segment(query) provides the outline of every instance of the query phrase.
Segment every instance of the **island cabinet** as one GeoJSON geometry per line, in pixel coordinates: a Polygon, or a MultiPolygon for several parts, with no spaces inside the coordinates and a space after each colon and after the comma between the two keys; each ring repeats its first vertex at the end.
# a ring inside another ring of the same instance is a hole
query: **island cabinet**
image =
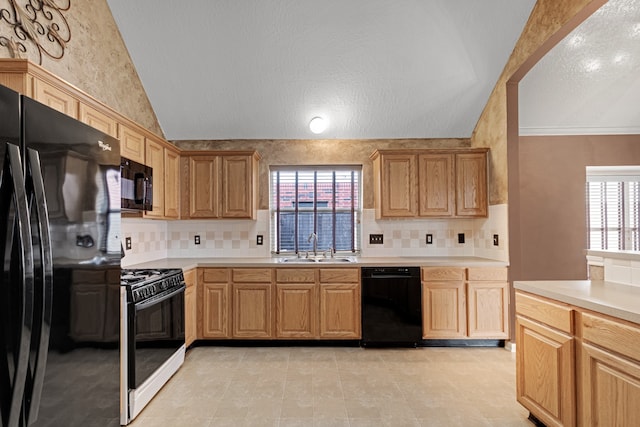
{"type": "Polygon", "coordinates": [[[585,312],[581,316],[582,343],[579,375],[581,379],[580,386],[582,399],[579,403],[581,419],[579,425],[590,426],[636,426],[640,417],[640,325],[598,314],[585,312]]]}
{"type": "Polygon", "coordinates": [[[232,338],[261,339],[274,337],[275,311],[275,300],[273,295],[272,276],[272,269],[266,268],[247,268],[239,269],[235,268],[231,270],[232,278],[232,338]]]}
{"type": "Polygon", "coordinates": [[[199,268],[197,271],[197,281],[198,285],[197,292],[198,300],[197,337],[203,339],[222,339],[231,338],[231,296],[230,269],[224,268],[199,268]]]}
{"type": "MultiPolygon", "coordinates": [[[[539,420],[548,426],[576,426],[576,392],[575,363],[574,310],[570,306],[516,290],[516,390],[517,400],[524,406],[539,420]]],[[[599,425],[617,425],[604,423],[599,425]]]]}
{"type": "Polygon", "coordinates": [[[422,282],[423,339],[509,339],[509,290],[506,267],[475,267],[471,268],[455,267],[422,267],[422,282]]]}
{"type": "Polygon", "coordinates": [[[360,268],[320,268],[319,272],[320,338],[331,339],[361,339],[361,301],[360,268]]]}
{"type": "Polygon", "coordinates": [[[376,150],[372,155],[374,179],[374,204],[377,219],[405,217],[459,218],[487,217],[488,213],[487,166],[487,148],[462,148],[455,149],[399,150],[376,150]]]}
{"type": "Polygon", "coordinates": [[[181,183],[181,217],[185,219],[215,219],[220,218],[243,219],[255,219],[257,214],[258,178],[258,163],[260,156],[256,151],[226,151],[222,152],[208,151],[190,151],[182,153],[181,169],[183,177],[189,177],[181,183]]]}
{"type": "Polygon", "coordinates": [[[276,269],[276,338],[294,338],[298,339],[309,338],[316,338],[318,334],[318,303],[317,269],[309,268],[302,269],[294,268],[276,269]]]}
{"type": "Polygon", "coordinates": [[[197,273],[195,268],[190,270],[184,271],[184,278],[186,287],[184,295],[185,309],[184,315],[185,317],[185,344],[187,348],[196,340],[197,336],[197,273]]]}

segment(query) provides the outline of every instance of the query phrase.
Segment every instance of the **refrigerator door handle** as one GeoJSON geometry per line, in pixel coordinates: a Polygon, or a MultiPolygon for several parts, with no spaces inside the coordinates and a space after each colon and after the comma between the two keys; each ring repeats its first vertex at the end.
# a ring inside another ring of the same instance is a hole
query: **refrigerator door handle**
{"type": "Polygon", "coordinates": [[[41,299],[34,305],[42,312],[34,314],[34,320],[37,319],[39,325],[34,325],[33,331],[40,334],[31,341],[38,346],[30,352],[35,355],[35,362],[33,369],[31,387],[31,395],[29,401],[29,406],[26,410],[28,424],[31,424],[37,420],[45,374],[52,318],[53,286],[53,264],[49,222],[44,186],[39,155],[37,151],[29,148],[27,152],[26,184],[30,199],[33,204],[37,221],[40,256],[41,262],[36,266],[35,273],[36,282],[34,296],[41,299]]]}
{"type": "Polygon", "coordinates": [[[15,337],[15,345],[12,352],[13,364],[9,364],[12,369],[11,375],[13,379],[10,394],[10,402],[3,417],[3,421],[7,427],[17,427],[21,424],[25,386],[28,369],[33,313],[33,286],[34,276],[33,267],[34,263],[28,207],[20,150],[16,145],[6,143],[6,153],[2,181],[0,185],[0,202],[9,209],[13,201],[15,205],[15,217],[10,216],[7,212],[2,214],[2,221],[6,229],[0,232],[6,243],[1,251],[3,263],[10,258],[10,265],[18,267],[20,284],[8,283],[8,286],[22,286],[21,292],[16,293],[21,296],[18,305],[21,309],[17,315],[19,325],[15,325],[19,330],[15,337]],[[17,254],[13,245],[17,236],[19,246],[17,254]]]}

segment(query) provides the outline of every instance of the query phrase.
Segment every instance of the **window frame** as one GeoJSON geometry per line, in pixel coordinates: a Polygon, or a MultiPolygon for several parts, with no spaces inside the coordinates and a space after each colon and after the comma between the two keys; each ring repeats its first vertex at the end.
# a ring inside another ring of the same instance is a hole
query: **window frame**
{"type": "MultiPolygon", "coordinates": [[[[300,220],[299,213],[312,213],[313,231],[319,239],[325,236],[318,236],[318,226],[321,214],[331,214],[331,246],[335,253],[340,254],[358,255],[361,250],[361,222],[363,209],[362,204],[362,165],[352,164],[332,164],[330,165],[270,165],[269,170],[269,222],[271,241],[271,254],[280,256],[294,255],[311,250],[305,246],[312,247],[311,238],[306,236],[301,236],[298,228],[300,220]],[[276,201],[282,197],[276,194],[283,185],[273,181],[277,172],[296,173],[296,179],[298,173],[315,173],[311,184],[313,193],[313,201],[305,200],[299,200],[298,192],[300,187],[297,181],[294,185],[295,191],[294,201],[290,202],[296,207],[283,209],[276,201]],[[351,248],[347,250],[343,248],[335,250],[337,216],[346,214],[350,217],[351,227],[350,234],[351,248]],[[295,214],[294,224],[293,249],[281,248],[279,239],[280,214],[295,214]],[[347,209],[338,206],[339,202],[336,198],[338,183],[335,179],[335,172],[346,172],[352,173],[349,203],[352,205],[347,209]],[[332,180],[331,206],[325,207],[318,205],[326,202],[318,199],[318,184],[323,181],[318,181],[317,172],[334,172],[332,180]],[[301,206],[301,202],[311,203],[311,206],[301,206]],[[307,242],[301,245],[301,241],[307,242]]],[[[329,247],[317,245],[317,254],[325,252],[329,247]]]]}

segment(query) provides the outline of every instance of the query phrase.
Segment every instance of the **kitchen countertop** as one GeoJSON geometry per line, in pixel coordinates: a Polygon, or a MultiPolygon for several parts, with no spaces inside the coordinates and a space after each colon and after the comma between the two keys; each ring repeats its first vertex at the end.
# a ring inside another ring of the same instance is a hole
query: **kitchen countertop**
{"type": "Polygon", "coordinates": [[[508,263],[477,257],[347,257],[355,259],[355,262],[345,262],[285,263],[278,261],[285,257],[247,258],[224,258],[213,257],[209,258],[166,258],[138,264],[128,265],[122,268],[148,269],[157,268],[181,268],[185,270],[200,267],[273,267],[284,268],[323,267],[355,267],[416,266],[484,267],[507,267],[508,263]]]}
{"type": "Polygon", "coordinates": [[[549,298],[575,306],[640,324],[640,287],[605,281],[577,280],[563,280],[555,281],[514,281],[514,288],[537,295],[549,298]]]}

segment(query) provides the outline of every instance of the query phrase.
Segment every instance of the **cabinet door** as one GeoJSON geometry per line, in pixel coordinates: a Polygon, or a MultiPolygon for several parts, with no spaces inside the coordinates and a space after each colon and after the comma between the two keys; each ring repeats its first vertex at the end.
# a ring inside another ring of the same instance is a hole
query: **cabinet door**
{"type": "Polygon", "coordinates": [[[305,283],[291,284],[276,284],[276,336],[279,338],[313,338],[317,337],[317,300],[316,293],[317,287],[315,283],[305,283]]]}
{"type": "Polygon", "coordinates": [[[547,426],[576,426],[576,412],[574,364],[575,345],[573,337],[555,330],[547,326],[530,320],[518,315],[516,319],[516,386],[517,400],[535,416],[547,426]]]}
{"type": "Polygon", "coordinates": [[[432,217],[442,217],[453,216],[455,212],[455,196],[454,155],[450,154],[423,154],[418,156],[418,199],[419,203],[418,212],[419,216],[432,217]]]}
{"type": "Polygon", "coordinates": [[[230,338],[230,317],[229,313],[230,303],[230,295],[229,290],[231,286],[227,283],[217,283],[203,282],[201,286],[202,290],[202,337],[210,339],[213,338],[230,338]]]}
{"type": "Polygon", "coordinates": [[[380,157],[381,179],[380,188],[381,217],[414,217],[416,213],[416,156],[411,154],[382,154],[380,157]]]}
{"type": "Polygon", "coordinates": [[[582,346],[582,381],[581,385],[582,393],[582,424],[586,426],[636,426],[640,417],[640,364],[596,347],[585,342],[582,346]]]}
{"type": "Polygon", "coordinates": [[[185,345],[188,347],[197,339],[197,289],[196,270],[184,271],[184,277],[186,286],[185,295],[185,345]]]}
{"type": "Polygon", "coordinates": [[[34,81],[34,99],[58,111],[76,119],[78,119],[78,111],[79,101],[67,93],[47,83],[36,78],[34,81]]]}
{"type": "Polygon", "coordinates": [[[164,185],[165,181],[164,170],[164,146],[161,144],[147,138],[145,152],[145,164],[153,169],[153,184],[152,188],[153,196],[153,207],[152,211],[145,211],[145,217],[151,217],[160,218],[164,217],[164,185]]]}
{"type": "Polygon", "coordinates": [[[464,282],[452,281],[444,282],[423,282],[422,296],[423,324],[423,338],[427,339],[431,338],[448,339],[466,337],[466,313],[465,290],[464,282]]]}
{"type": "Polygon", "coordinates": [[[71,294],[70,331],[70,335],[73,340],[79,342],[98,342],[103,341],[105,325],[105,319],[107,300],[107,287],[103,284],[73,284],[71,294]]]}
{"type": "Polygon", "coordinates": [[[254,173],[253,168],[253,156],[221,156],[221,171],[222,176],[221,180],[222,202],[220,216],[224,218],[253,218],[255,207],[253,204],[253,183],[252,178],[254,173]]]}
{"type": "Polygon", "coordinates": [[[486,217],[488,213],[487,182],[487,166],[486,153],[461,153],[456,155],[456,215],[466,217],[486,217]]]}
{"type": "Polygon", "coordinates": [[[218,217],[218,169],[216,156],[195,156],[190,158],[190,218],[214,218],[218,217]]]}
{"type": "Polygon", "coordinates": [[[357,339],[361,338],[361,300],[360,285],[356,283],[342,284],[330,284],[322,283],[319,285],[320,295],[320,337],[332,339],[357,339]]]}
{"type": "Polygon", "coordinates": [[[116,138],[118,137],[118,125],[116,120],[93,108],[84,104],[79,104],[79,120],[103,132],[116,138]]]}
{"type": "Polygon", "coordinates": [[[180,157],[178,152],[165,148],[164,154],[165,184],[164,216],[167,218],[172,218],[177,219],[179,216],[179,200],[180,178],[180,157]]]}
{"type": "Polygon", "coordinates": [[[120,125],[118,130],[119,134],[120,144],[121,156],[137,162],[143,164],[145,163],[145,139],[143,135],[136,131],[124,125],[120,125]]]}
{"type": "Polygon", "coordinates": [[[272,285],[269,283],[234,283],[232,300],[233,302],[233,338],[271,338],[274,336],[273,329],[274,320],[273,315],[273,308],[272,285]]]}
{"type": "Polygon", "coordinates": [[[468,335],[470,338],[487,339],[509,339],[509,334],[508,328],[509,320],[508,316],[509,310],[509,288],[507,282],[467,282],[467,288],[468,310],[468,335]]]}

